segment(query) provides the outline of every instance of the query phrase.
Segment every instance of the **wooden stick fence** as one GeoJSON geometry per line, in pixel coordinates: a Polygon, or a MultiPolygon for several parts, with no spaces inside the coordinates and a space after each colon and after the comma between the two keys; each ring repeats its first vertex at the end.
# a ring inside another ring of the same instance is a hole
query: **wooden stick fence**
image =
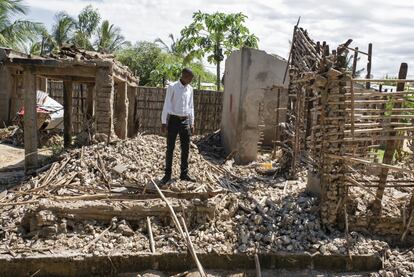
{"type": "MultiPolygon", "coordinates": [[[[136,99],[137,104],[136,108],[139,131],[144,131],[150,133],[159,134],[161,127],[161,115],[166,92],[166,89],[162,88],[146,87],[138,87],[136,99]]],[[[194,90],[195,130],[195,134],[201,134],[213,132],[220,128],[222,105],[222,101],[223,93],[219,91],[198,90],[194,90]]]]}

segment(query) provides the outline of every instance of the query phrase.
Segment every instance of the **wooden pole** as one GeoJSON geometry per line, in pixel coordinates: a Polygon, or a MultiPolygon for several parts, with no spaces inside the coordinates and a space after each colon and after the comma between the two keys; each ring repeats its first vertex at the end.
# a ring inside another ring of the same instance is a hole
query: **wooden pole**
{"type": "Polygon", "coordinates": [[[185,241],[186,244],[196,264],[201,276],[203,277],[207,277],[206,273],[205,273],[203,268],[197,257],[196,253],[194,249],[187,230],[185,223],[183,223],[184,229],[183,228],[179,221],[175,212],[171,205],[168,201],[155,182],[151,179],[151,181],[161,198],[166,204],[171,214],[171,216],[180,234],[185,241]],[[183,233],[185,229],[186,233],[183,233]]]}
{"type": "Polygon", "coordinates": [[[262,275],[261,276],[261,271],[260,262],[257,254],[255,254],[254,257],[255,263],[256,273],[256,277],[261,277],[262,275]]]}
{"type": "Polygon", "coordinates": [[[153,236],[153,234],[152,230],[150,217],[147,217],[147,228],[149,236],[151,252],[154,253],[155,253],[155,244],[153,236]]]}
{"type": "Polygon", "coordinates": [[[287,63],[284,74],[283,83],[281,84],[284,84],[286,80],[287,75],[289,68],[290,63],[291,61],[293,48],[294,46],[295,36],[298,26],[300,22],[300,18],[302,18],[299,16],[298,20],[295,26],[294,27],[292,38],[290,51],[289,52],[289,56],[287,62],[287,63]]]}
{"type": "MultiPolygon", "coordinates": [[[[372,210],[374,215],[379,216],[381,212],[382,206],[380,199],[382,200],[387,180],[389,169],[387,168],[382,168],[379,177],[379,181],[378,188],[376,194],[376,198],[373,203],[372,210]]],[[[393,161],[394,154],[397,148],[398,142],[394,140],[386,140],[386,146],[383,159],[383,164],[391,165],[393,161]]],[[[407,75],[408,67],[407,63],[402,63],[400,67],[398,79],[405,79],[407,75]]],[[[397,91],[404,91],[404,87],[405,83],[398,83],[397,87],[397,91]]],[[[389,133],[389,137],[393,137],[397,135],[397,131],[392,131],[389,133]]],[[[401,108],[401,103],[395,103],[393,108],[401,108]]],[[[391,122],[398,122],[398,119],[391,119],[391,122]]]]}
{"type": "Polygon", "coordinates": [[[353,78],[357,77],[356,76],[356,72],[358,57],[358,47],[356,47],[354,52],[353,59],[352,75],[353,78]]]}
{"type": "Polygon", "coordinates": [[[63,95],[64,117],[64,147],[69,147],[72,143],[72,129],[73,127],[72,120],[73,100],[72,102],[73,94],[73,83],[71,79],[66,79],[63,83],[63,95]]]}
{"type": "Polygon", "coordinates": [[[134,135],[135,131],[135,124],[136,104],[136,100],[135,102],[137,88],[135,87],[128,87],[127,95],[128,99],[128,103],[127,128],[127,135],[128,137],[132,137],[134,135]]]}
{"type": "Polygon", "coordinates": [[[25,158],[25,171],[27,172],[32,169],[36,168],[38,165],[38,153],[37,149],[38,145],[37,111],[36,96],[36,78],[34,74],[29,69],[25,69],[23,74],[24,88],[24,136],[25,158]]]}
{"type": "Polygon", "coordinates": [[[120,139],[126,139],[127,135],[127,128],[128,124],[127,120],[128,116],[128,96],[127,98],[128,84],[125,82],[121,83],[119,83],[117,92],[116,103],[116,110],[115,110],[117,122],[116,121],[115,127],[116,133],[120,139]]]}
{"type": "MultiPolygon", "coordinates": [[[[368,55],[367,72],[366,79],[371,79],[371,75],[372,59],[372,43],[369,43],[368,48],[368,55]]],[[[366,89],[370,89],[370,82],[366,82],[366,89]]]]}

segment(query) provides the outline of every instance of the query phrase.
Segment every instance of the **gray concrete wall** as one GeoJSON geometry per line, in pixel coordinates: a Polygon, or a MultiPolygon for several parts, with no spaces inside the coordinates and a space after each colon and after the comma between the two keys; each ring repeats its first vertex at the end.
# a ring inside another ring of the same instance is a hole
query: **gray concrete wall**
{"type": "Polygon", "coordinates": [[[224,90],[223,103],[221,127],[222,139],[226,149],[229,153],[237,150],[239,133],[238,126],[238,119],[240,106],[241,88],[241,51],[235,51],[227,59],[225,63],[225,69],[224,90]]]}
{"type": "Polygon", "coordinates": [[[10,98],[11,92],[11,76],[8,67],[3,65],[0,65],[0,126],[3,126],[3,122],[8,123],[9,117],[10,98]]]}
{"type": "MultiPolygon", "coordinates": [[[[226,61],[225,77],[224,84],[224,95],[222,119],[222,138],[227,152],[237,151],[236,160],[239,163],[247,163],[256,159],[257,153],[257,146],[259,139],[259,105],[261,101],[268,103],[267,108],[270,111],[275,103],[276,94],[271,94],[272,88],[283,86],[283,77],[286,67],[286,61],[274,56],[270,55],[263,51],[248,48],[244,48],[231,54],[226,61]]],[[[281,98],[286,98],[283,102],[287,106],[287,89],[281,98]]],[[[267,112],[267,121],[274,120],[271,113],[267,112]]],[[[288,79],[283,87],[287,88],[288,79]]]]}

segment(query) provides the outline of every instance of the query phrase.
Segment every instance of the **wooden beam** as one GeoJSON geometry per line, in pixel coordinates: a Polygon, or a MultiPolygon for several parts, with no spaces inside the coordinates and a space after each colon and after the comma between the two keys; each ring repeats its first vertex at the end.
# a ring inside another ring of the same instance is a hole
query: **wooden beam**
{"type": "Polygon", "coordinates": [[[74,65],[70,66],[64,66],[53,67],[39,66],[34,69],[34,73],[39,75],[43,75],[50,78],[56,77],[54,78],[60,77],[62,78],[70,76],[71,77],[84,77],[95,78],[96,74],[96,69],[95,67],[87,66],[74,65]]]}
{"type": "Polygon", "coordinates": [[[66,80],[63,84],[63,95],[64,117],[64,147],[69,147],[72,143],[72,109],[73,105],[72,101],[73,91],[73,82],[70,80],[66,80]]]}
{"type": "Polygon", "coordinates": [[[37,149],[38,145],[37,111],[36,100],[36,77],[30,69],[26,69],[23,76],[24,88],[24,136],[25,158],[25,171],[27,172],[37,167],[38,165],[38,153],[37,149]]]}

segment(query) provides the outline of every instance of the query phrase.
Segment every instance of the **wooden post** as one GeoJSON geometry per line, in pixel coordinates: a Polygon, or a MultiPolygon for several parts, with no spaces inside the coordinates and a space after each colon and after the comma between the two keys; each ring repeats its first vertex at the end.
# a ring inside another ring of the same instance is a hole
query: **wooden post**
{"type": "Polygon", "coordinates": [[[71,79],[66,79],[63,83],[63,95],[64,117],[64,147],[68,147],[71,145],[72,141],[72,111],[73,105],[72,101],[73,87],[73,83],[71,79]]]}
{"type": "Polygon", "coordinates": [[[119,138],[124,139],[126,139],[127,135],[127,131],[128,105],[128,96],[127,98],[128,84],[125,82],[121,83],[119,83],[118,87],[116,103],[116,117],[117,121],[115,125],[116,134],[117,134],[119,138]]]}
{"type": "MultiPolygon", "coordinates": [[[[372,58],[372,43],[369,43],[368,48],[368,55],[367,72],[366,79],[370,79],[371,77],[372,58]]],[[[366,89],[370,89],[370,82],[367,82],[366,85],[366,89]]]]}
{"type": "Polygon", "coordinates": [[[128,128],[127,135],[128,137],[132,137],[134,135],[135,131],[135,100],[137,88],[135,87],[128,87],[127,95],[128,99],[128,124],[128,128]]]}
{"type": "MultiPolygon", "coordinates": [[[[382,200],[386,184],[389,170],[388,168],[382,168],[379,177],[378,190],[377,188],[376,196],[372,208],[373,213],[375,216],[379,216],[382,208],[381,201],[382,200]]],[[[383,164],[392,164],[394,154],[398,145],[398,141],[397,141],[391,139],[386,141],[386,146],[383,159],[383,164]]],[[[405,79],[407,75],[408,67],[407,63],[402,63],[399,72],[398,79],[405,79]]],[[[405,82],[401,82],[397,84],[397,91],[404,91],[405,82]]],[[[397,134],[397,131],[392,131],[387,135],[391,138],[397,134]]],[[[395,103],[394,108],[401,108],[401,103],[395,103]]],[[[391,119],[391,122],[398,122],[398,119],[391,119]]]]}
{"type": "Polygon", "coordinates": [[[90,83],[88,84],[87,85],[87,89],[86,102],[87,108],[86,115],[87,119],[91,119],[93,117],[94,113],[94,91],[95,85],[90,83]]]}
{"type": "Polygon", "coordinates": [[[29,69],[25,69],[23,77],[24,85],[24,136],[25,158],[25,171],[27,172],[32,169],[36,168],[38,165],[38,154],[37,150],[38,144],[37,112],[36,95],[36,77],[29,69]]]}

